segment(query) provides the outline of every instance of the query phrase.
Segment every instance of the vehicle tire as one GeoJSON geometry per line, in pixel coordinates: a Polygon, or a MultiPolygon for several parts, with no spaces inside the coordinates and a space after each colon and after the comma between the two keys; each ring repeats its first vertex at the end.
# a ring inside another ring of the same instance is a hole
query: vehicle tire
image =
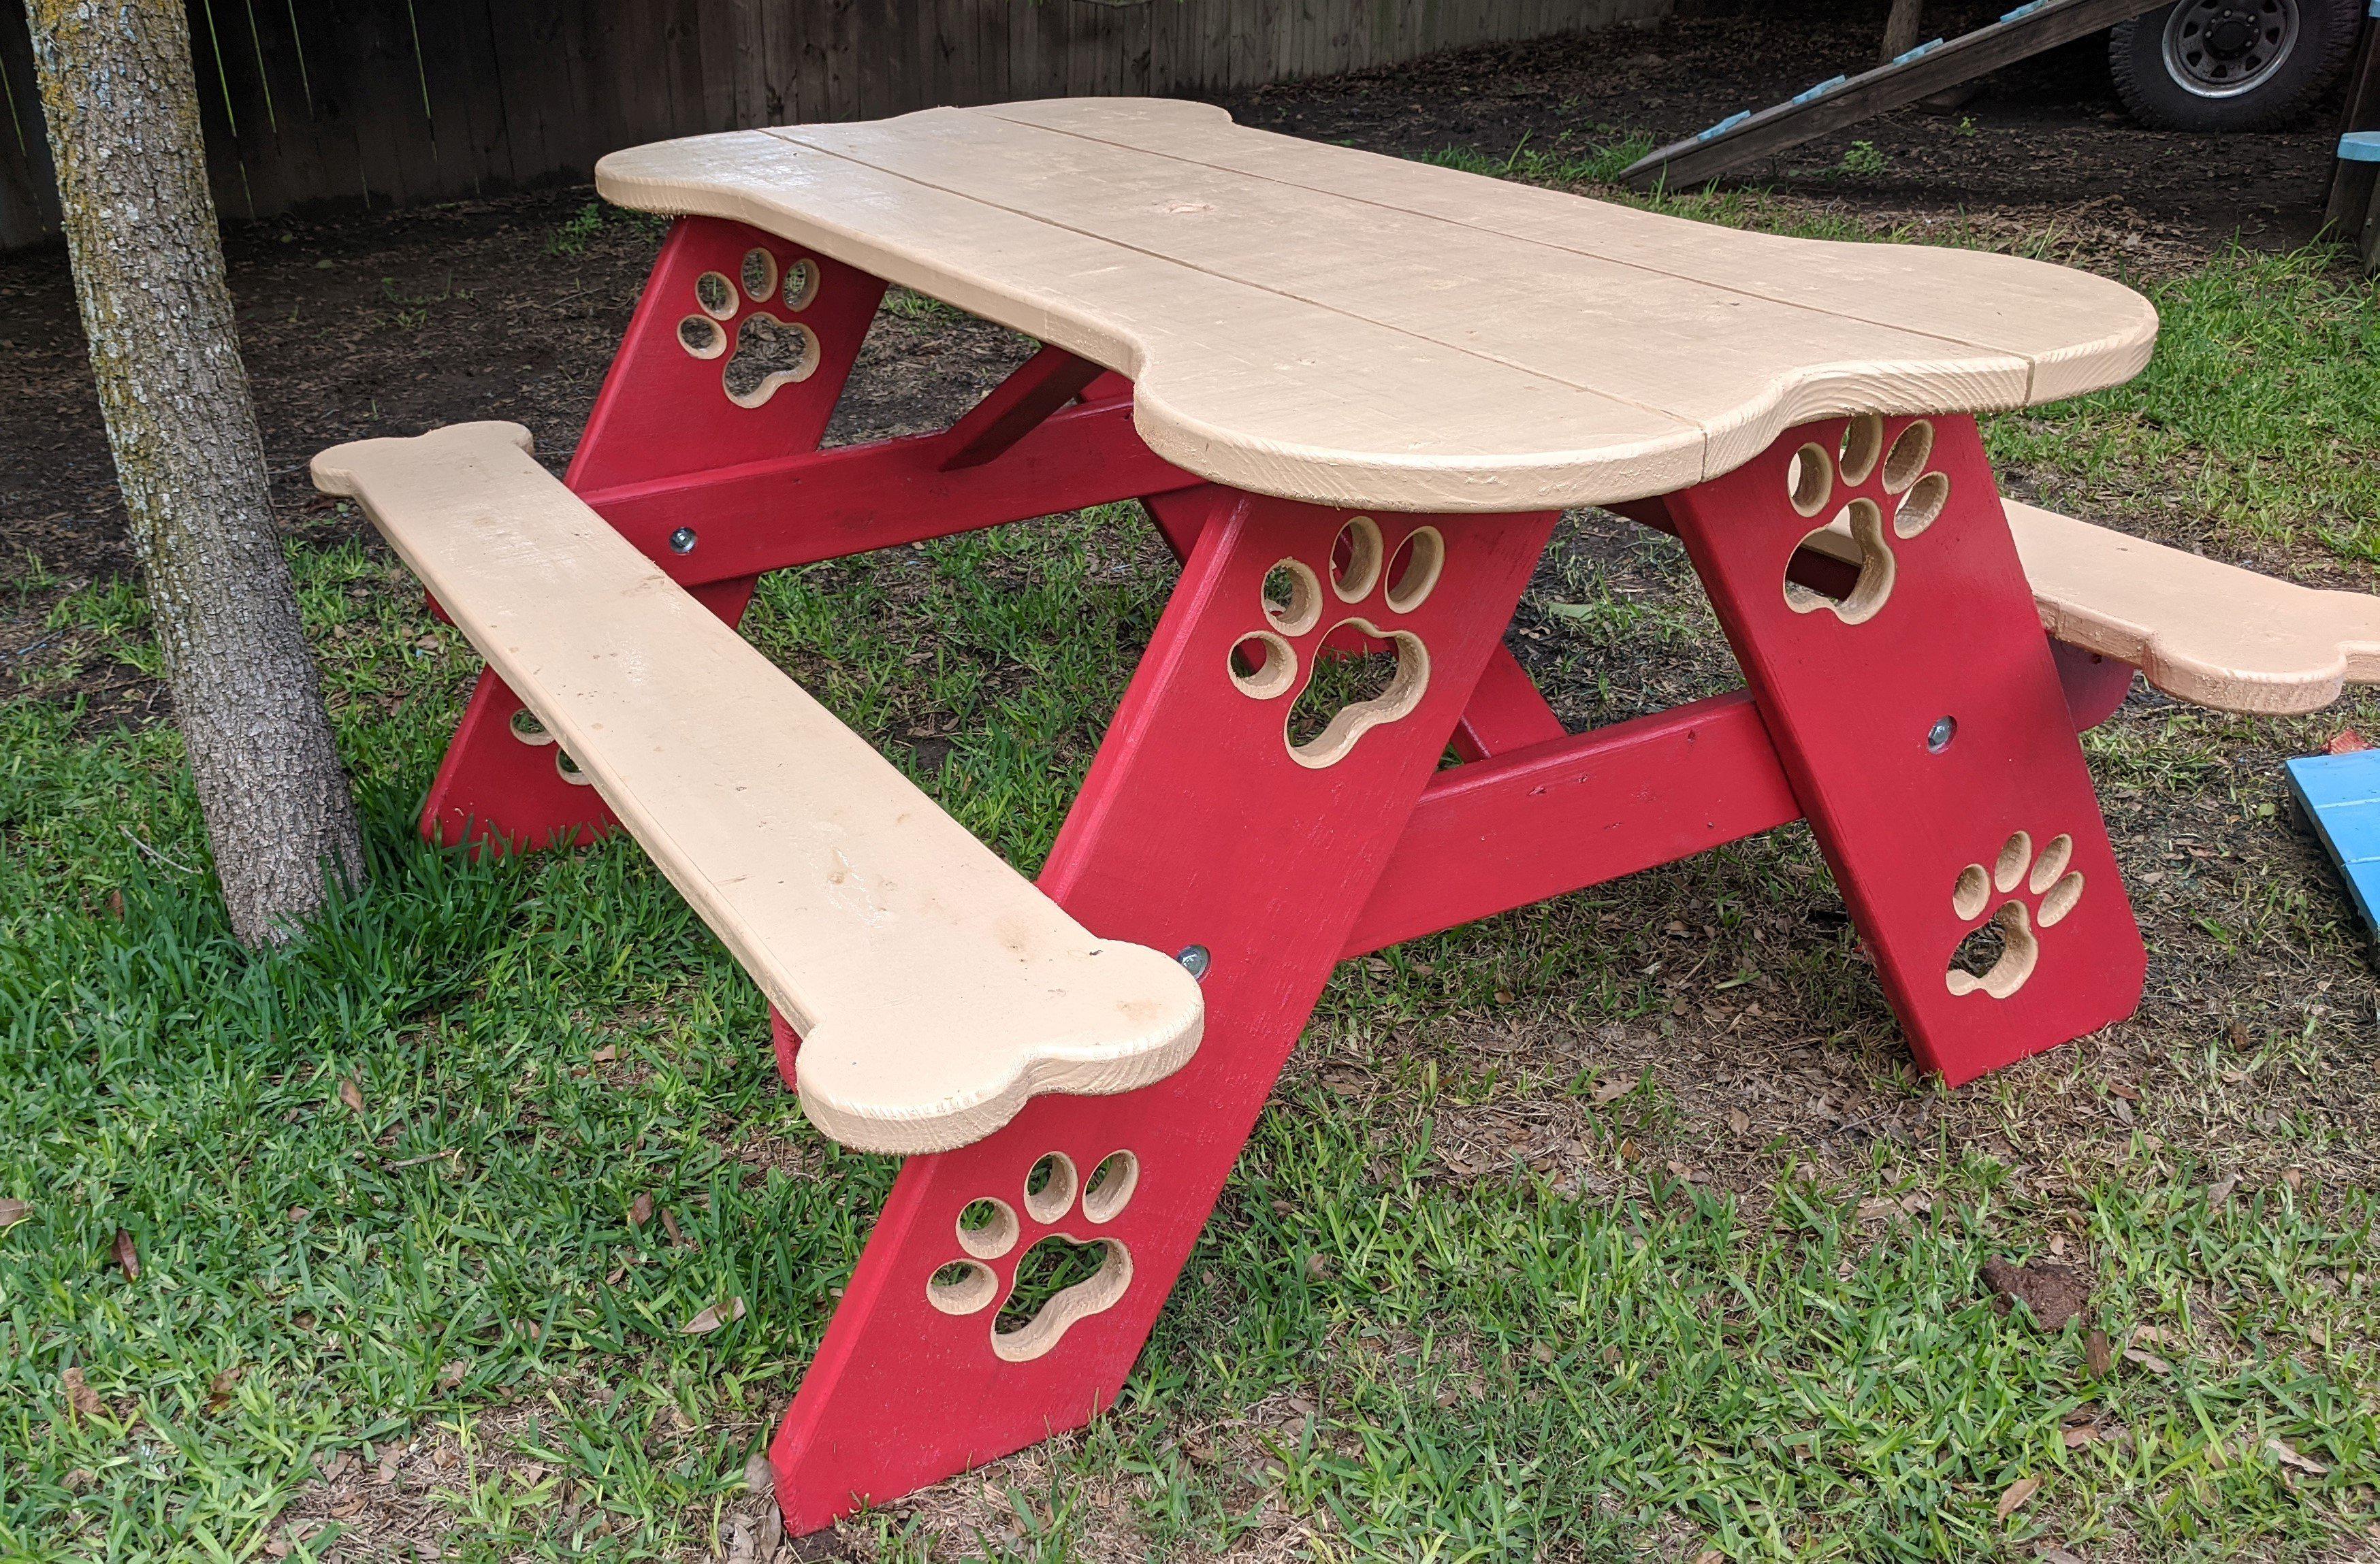
{"type": "Polygon", "coordinates": [[[2178,0],[2111,30],[2109,63],[2119,96],[2139,123],[2156,128],[2203,132],[2258,130],[2285,123],[2310,106],[2344,70],[2362,22],[2363,0],[2178,0]]]}

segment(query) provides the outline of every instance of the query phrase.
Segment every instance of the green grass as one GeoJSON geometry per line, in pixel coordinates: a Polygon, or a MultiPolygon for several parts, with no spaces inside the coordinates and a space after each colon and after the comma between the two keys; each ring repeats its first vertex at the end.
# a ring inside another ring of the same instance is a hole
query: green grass
{"type": "MultiPolygon", "coordinates": [[[[2210,1199],[2228,1152],[2138,1130],[2056,1169],[1942,1127],[1812,1170],[1792,1145],[1768,1145],[1764,1181],[1730,1194],[1675,1176],[1714,1131],[1657,1082],[1578,1048],[1505,1058],[1475,1045],[1506,1025],[1574,1037],[1673,1027],[1661,953],[1731,949],[1768,907],[1828,901],[1806,838],[1791,831],[1343,967],[1115,1412],[1000,1479],[1016,1521],[961,1545],[1031,1559],[1265,1546],[1350,1558],[2030,1558],[2052,1536],[2084,1558],[2338,1557],[2380,1486],[2371,1187],[2321,1178],[2210,1199]],[[2190,1345],[2095,1376],[2080,1327],[2049,1337],[1979,1300],[1982,1258],[2042,1255],[2053,1239],[2088,1252],[2104,1280],[2087,1318],[2120,1345],[2143,1324],[2190,1345]],[[1577,1180],[1512,1161],[1452,1177],[1438,1141],[1448,1124],[1548,1103],[1578,1117],[1577,1180]],[[2044,1486],[2005,1521],[1994,1507],[2026,1478],[2044,1486]],[[2066,1444],[2077,1413],[2123,1437],[2066,1444]],[[1925,1196],[1882,1222],[1860,1202],[1925,1196]],[[2273,1439],[2329,1469],[2283,1470],[2273,1439]],[[1709,922],[1664,944],[1663,918],[1709,922]]],[[[384,558],[347,546],[292,552],[346,756],[371,824],[372,885],[293,950],[251,956],[230,941],[174,733],[80,727],[76,708],[29,697],[0,709],[0,1191],[31,1208],[0,1241],[0,1558],[254,1558],[322,1467],[420,1437],[458,1449],[462,1463],[427,1506],[461,1559],[709,1557],[745,1470],[814,1347],[894,1170],[820,1140],[773,1080],[759,996],[631,843],[488,866],[423,848],[408,828],[473,667],[384,558]],[[707,1336],[679,1327],[737,1298],[743,1317],[707,1336]],[[647,1194],[686,1241],[627,1217],[647,1194]],[[95,1416],[70,1412],[68,1369],[99,1397],[95,1416]],[[138,1280],[115,1261],[119,1229],[139,1253],[138,1280]]],[[[1168,586],[1137,514],[1118,507],[771,577],[748,625],[758,642],[1022,867],[1043,857],[1168,586]]],[[[2370,559],[2380,416],[2366,385],[2380,308],[2314,257],[2229,256],[2154,288],[2167,347],[2134,386],[1990,424],[1999,460],[2370,559]]],[[[2318,1168],[2353,1138],[2318,1085],[2370,1012],[2331,1020],[2304,1013],[2245,1055],[2174,1044],[2172,1069],[2204,1097],[2238,1073],[2304,1084],[2286,1121],[2251,1131],[2318,1168]]],[[[2243,725],[2185,711],[2094,736],[2111,806],[2216,794],[2243,725]]],[[[1592,687],[1621,641],[1709,645],[1695,613],[1618,594],[1599,570],[1561,566],[1536,600],[1592,687]]],[[[1875,1029],[1876,1002],[1840,930],[1703,979],[1793,988],[1837,1038],[1875,1029]]],[[[2337,908],[2265,882],[2220,927],[2254,962],[2338,960],[2337,908]]],[[[140,599],[119,583],[68,590],[52,615],[110,656],[153,668],[140,599]]],[[[859,1528],[886,1554],[921,1554],[940,1533],[896,1510],[859,1528]]],[[[2028,1090],[2098,1092],[2053,1062],[2028,1090]]],[[[1986,1082],[1965,1100],[2014,1114],[2021,1094],[1986,1082]]],[[[1608,172],[1627,150],[1560,155],[1608,172]]]]}

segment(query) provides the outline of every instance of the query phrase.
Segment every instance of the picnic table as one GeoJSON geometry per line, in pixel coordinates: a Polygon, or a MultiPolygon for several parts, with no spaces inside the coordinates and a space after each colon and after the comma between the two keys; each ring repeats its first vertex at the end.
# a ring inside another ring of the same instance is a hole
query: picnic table
{"type": "Polygon", "coordinates": [[[823,1134],[908,1158],[771,1451],[788,1523],[803,1532],[1083,1423],[1113,1400],[1336,963],[1806,818],[1918,1062],[1954,1084],[2126,1017],[2140,998],[2145,954],[2075,734],[2122,701],[2136,664],[2168,693],[2240,710],[2306,710],[2380,669],[2374,600],[2301,588],[2000,499],[1973,417],[2113,386],[2147,362],[2157,325],[2148,303],[2110,280],[1994,253],[1760,236],[1249,129],[1190,103],[1077,99],[709,136],[613,153],[597,170],[612,201],[676,217],[565,479],[548,474],[517,425],[478,423],[325,451],[316,481],[357,499],[488,662],[424,806],[427,835],[511,849],[566,844],[625,825],[769,995],[780,1067],[823,1134]],[[1027,883],[734,632],[763,571],[1135,498],[1183,562],[1180,577],[1038,882],[1027,883]],[[1565,732],[1503,637],[1561,512],[1598,504],[1681,538],[1744,674],[1743,690],[1588,733],[1565,732]],[[819,440],[889,283],[1028,333],[1041,349],[947,431],[820,451],[819,440]],[[1022,1258],[1042,1243],[1096,1246],[1099,1267],[1019,1326],[998,1323],[1022,1258]],[[1380,673],[1302,729],[1289,718],[1318,673],[1360,658],[1380,673]],[[2001,951],[1981,973],[1953,952],[1989,924],[2001,951]]]}

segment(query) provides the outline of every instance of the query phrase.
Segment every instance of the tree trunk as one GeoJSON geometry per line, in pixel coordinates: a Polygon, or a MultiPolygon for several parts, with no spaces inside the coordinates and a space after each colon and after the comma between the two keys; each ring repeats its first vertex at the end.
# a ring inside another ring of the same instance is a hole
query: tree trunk
{"type": "Polygon", "coordinates": [[[1881,60],[1888,62],[1918,44],[1922,24],[1923,0],[1891,0],[1880,55],[1881,60]]]}
{"type": "Polygon", "coordinates": [[[181,0],[26,0],[80,313],[133,541],[142,564],[158,639],[234,931],[248,944],[282,940],[324,901],[327,876],[356,879],[364,867],[357,815],[339,763],[270,503],[262,448],[238,346],[204,158],[186,14],[181,0]]]}

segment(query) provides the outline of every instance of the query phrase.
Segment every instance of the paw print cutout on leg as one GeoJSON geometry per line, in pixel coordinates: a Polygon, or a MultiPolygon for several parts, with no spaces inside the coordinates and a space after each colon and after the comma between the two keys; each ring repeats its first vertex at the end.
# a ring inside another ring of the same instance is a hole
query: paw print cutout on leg
{"type": "Polygon", "coordinates": [[[1436,587],[1447,557],[1443,536],[1434,526],[1415,526],[1390,550],[1378,522],[1360,515],[1342,524],[1323,569],[1295,556],[1284,557],[1267,573],[1258,605],[1265,627],[1242,636],[1229,651],[1230,680],[1244,694],[1261,702],[1290,697],[1283,719],[1283,739],[1293,760],[1310,769],[1328,768],[1344,758],[1366,731],[1412,713],[1427,690],[1430,657],[1423,639],[1394,621],[1418,609],[1436,587]]]}
{"type": "Polygon", "coordinates": [[[676,334],[681,348],[697,359],[726,358],[722,374],[722,388],[731,403],[755,408],[766,403],[780,386],[808,379],[821,361],[819,340],[808,326],[790,318],[808,307],[818,296],[820,273],[816,261],[806,259],[782,260],[771,249],[756,244],[745,253],[736,278],[710,270],[698,275],[694,288],[696,310],[680,320],[676,334]]]}
{"type": "Polygon", "coordinates": [[[2074,849],[2070,835],[2054,835],[2035,855],[2032,835],[2021,830],[2010,835],[1989,868],[1978,862],[1961,868],[1951,890],[1952,911],[1962,925],[1985,921],[1968,933],[1951,958],[1945,981],[1953,996],[1979,992],[2004,1000],[2018,991],[2034,972],[2040,954],[2039,932],[2055,927],[2074,910],[2084,891],[2084,876],[2070,868],[2074,849]]]}
{"type": "Polygon", "coordinates": [[[1949,480],[1945,473],[1929,469],[1936,432],[1930,419],[1914,418],[1900,426],[1887,449],[1885,418],[1864,413],[1848,419],[1833,449],[1815,442],[1806,443],[1789,458],[1785,477],[1788,499],[1796,514],[1814,519],[1833,510],[1830,519],[1800,540],[1782,587],[1786,603],[1797,613],[1828,611],[1846,624],[1863,624],[1881,611],[1890,597],[1900,566],[1892,541],[1917,539],[1939,517],[1949,495],[1949,480]],[[1838,591],[1815,583],[1853,573],[1838,591]]]}
{"type": "Polygon", "coordinates": [[[1094,1227],[1110,1222],[1121,1215],[1136,1190],[1140,1168],[1134,1153],[1120,1149],[1099,1161],[1087,1181],[1079,1181],[1075,1161],[1061,1152],[1049,1152],[1034,1163],[1021,1189],[1023,1214],[1005,1199],[988,1195],[970,1202],[956,1218],[954,1239],[965,1255],[938,1267],[927,1280],[927,1300],[937,1311],[958,1317],[978,1314],[1006,1299],[992,1323],[989,1346],[1006,1362],[1028,1362],[1053,1350],[1072,1326],[1112,1307],[1129,1290],[1133,1270],[1130,1250],[1113,1236],[1076,1237],[1057,1230],[1074,1213],[1094,1227]],[[1014,1266],[999,1267],[1022,1247],[1014,1266]],[[1030,1244],[1023,1243],[1028,1230],[1038,1234],[1030,1244]]]}

